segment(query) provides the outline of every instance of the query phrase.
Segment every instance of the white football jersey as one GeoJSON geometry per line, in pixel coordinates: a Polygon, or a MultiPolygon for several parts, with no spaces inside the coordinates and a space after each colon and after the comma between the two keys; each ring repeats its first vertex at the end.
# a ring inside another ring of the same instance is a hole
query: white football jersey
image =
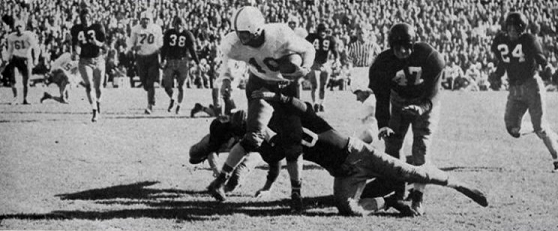
{"type": "MultiPolygon", "coordinates": [[[[220,47],[220,52],[222,63],[222,67],[220,71],[220,76],[218,81],[224,78],[231,78],[230,68],[223,68],[228,66],[229,59],[242,61],[248,64],[248,68],[251,73],[265,80],[274,81],[282,81],[287,80],[280,74],[278,64],[276,60],[286,55],[296,53],[303,53],[307,51],[303,50],[309,46],[301,43],[308,43],[306,40],[298,36],[285,24],[272,23],[274,24],[266,24],[263,28],[265,35],[265,41],[260,47],[256,48],[242,44],[237,36],[236,32],[228,33],[222,41],[220,47]]],[[[310,43],[311,50],[313,48],[310,43]]]]}
{"type": "Polygon", "coordinates": [[[58,69],[62,70],[67,76],[74,75],[79,71],[77,71],[78,65],[78,61],[73,61],[71,58],[71,54],[69,53],[64,53],[54,61],[51,65],[51,71],[57,70],[58,69]]]}
{"type": "Polygon", "coordinates": [[[163,43],[163,36],[161,27],[158,24],[150,23],[145,29],[139,24],[132,28],[131,36],[128,43],[128,47],[132,47],[138,45],[140,46],[140,50],[138,50],[137,54],[142,55],[150,55],[156,52],[162,47],[163,43]]]}
{"type": "Polygon", "coordinates": [[[38,49],[38,44],[37,39],[35,34],[29,31],[24,31],[21,36],[18,36],[16,31],[12,33],[7,37],[9,51],[11,51],[14,56],[25,58],[31,58],[31,49],[38,49]]]}

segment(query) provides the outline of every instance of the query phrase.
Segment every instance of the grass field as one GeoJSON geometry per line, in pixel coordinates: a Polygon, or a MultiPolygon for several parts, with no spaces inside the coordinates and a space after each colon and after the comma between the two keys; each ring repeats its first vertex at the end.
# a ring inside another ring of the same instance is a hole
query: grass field
{"type": "MultiPolygon", "coordinates": [[[[250,176],[247,183],[232,194],[226,203],[217,203],[204,191],[213,177],[207,163],[195,166],[188,164],[188,148],[208,132],[211,117],[190,118],[189,110],[195,102],[211,103],[210,90],[187,90],[183,113],[179,115],[167,113],[168,100],[162,88],[157,89],[157,104],[152,115],[142,114],[146,103],[144,90],[107,88],[104,93],[103,114],[99,122],[94,124],[90,123],[90,111],[83,89],[74,89],[71,96],[71,104],[65,105],[50,101],[38,104],[44,90],[57,94],[55,88],[30,88],[29,99],[34,105],[9,105],[11,90],[0,87],[0,229],[115,230],[558,230],[558,174],[551,173],[551,157],[535,134],[530,134],[520,139],[512,139],[505,130],[502,117],[507,92],[443,92],[443,105],[442,116],[433,144],[432,160],[437,166],[483,190],[487,194],[490,205],[485,209],[452,190],[436,186],[428,186],[425,200],[427,213],[424,217],[400,218],[393,209],[368,217],[339,217],[331,199],[333,179],[326,171],[310,163],[305,163],[303,190],[307,211],[302,215],[289,215],[288,208],[290,185],[286,171],[282,172],[271,197],[266,199],[254,199],[253,194],[265,183],[266,165],[262,163],[250,176]]],[[[349,91],[336,91],[329,93],[324,116],[335,128],[350,135],[358,126],[356,116],[359,104],[349,91]]],[[[548,117],[551,127],[558,131],[558,94],[548,93],[548,117]]],[[[238,105],[245,106],[244,93],[240,90],[234,93],[238,105]]],[[[525,120],[525,133],[532,130],[527,116],[525,120]]],[[[309,99],[309,91],[304,91],[302,99],[309,99]]],[[[409,144],[405,143],[405,151],[409,153],[409,144]]]]}

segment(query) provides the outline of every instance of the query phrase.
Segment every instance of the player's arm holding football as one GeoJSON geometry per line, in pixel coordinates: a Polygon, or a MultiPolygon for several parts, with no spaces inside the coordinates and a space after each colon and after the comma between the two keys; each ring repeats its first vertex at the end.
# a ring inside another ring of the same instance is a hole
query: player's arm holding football
{"type": "Polygon", "coordinates": [[[290,41],[285,44],[285,49],[294,53],[301,55],[302,59],[302,65],[296,66],[296,70],[292,73],[286,74],[287,73],[282,74],[286,77],[294,78],[306,76],[310,71],[314,61],[316,51],[314,47],[311,43],[304,39],[296,36],[293,31],[290,41]]]}

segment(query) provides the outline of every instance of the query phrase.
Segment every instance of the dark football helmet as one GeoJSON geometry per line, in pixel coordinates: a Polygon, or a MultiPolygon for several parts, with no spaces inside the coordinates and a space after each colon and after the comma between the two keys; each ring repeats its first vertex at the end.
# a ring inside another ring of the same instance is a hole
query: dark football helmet
{"type": "Polygon", "coordinates": [[[506,17],[505,23],[505,27],[506,31],[509,26],[514,26],[517,32],[520,34],[524,33],[528,25],[528,20],[525,15],[519,12],[510,12],[506,17]]]}
{"type": "Polygon", "coordinates": [[[416,41],[416,34],[414,29],[411,25],[404,23],[400,23],[396,24],[391,27],[388,39],[390,47],[394,48],[395,47],[399,46],[412,47],[416,41]]]}

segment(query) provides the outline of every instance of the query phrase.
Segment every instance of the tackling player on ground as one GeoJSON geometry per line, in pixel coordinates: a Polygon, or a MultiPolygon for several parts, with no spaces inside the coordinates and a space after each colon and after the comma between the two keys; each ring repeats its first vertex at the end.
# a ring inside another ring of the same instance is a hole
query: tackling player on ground
{"type": "Polygon", "coordinates": [[[48,99],[52,99],[58,102],[63,103],[69,103],[69,98],[68,87],[75,86],[78,81],[79,83],[78,76],[79,75],[78,68],[78,60],[72,60],[70,53],[64,53],[54,61],[51,65],[51,71],[45,75],[46,79],[47,86],[51,84],[51,83],[55,83],[59,88],[60,96],[58,97],[53,96],[47,92],[44,92],[43,96],[40,101],[41,103],[48,99]]]}
{"type": "MultiPolygon", "coordinates": [[[[299,96],[297,79],[309,73],[315,54],[313,46],[301,37],[295,35],[293,31],[285,24],[265,24],[265,20],[262,14],[257,8],[248,6],[237,10],[233,16],[232,26],[235,32],[227,35],[222,41],[220,49],[222,56],[222,65],[227,67],[229,59],[244,61],[249,65],[250,74],[246,89],[246,95],[248,99],[247,132],[240,142],[233,147],[218,177],[208,187],[209,192],[218,200],[222,201],[226,199],[223,187],[234,169],[246,154],[260,147],[265,138],[264,130],[267,126],[273,114],[281,119],[280,128],[285,140],[284,144],[274,147],[286,155],[288,171],[290,175],[292,188],[291,199],[293,212],[300,212],[302,208],[302,198],[300,193],[302,164],[301,148],[302,130],[299,117],[291,113],[281,106],[274,102],[268,102],[262,99],[253,99],[251,93],[262,88],[290,96],[299,96]],[[291,54],[299,54],[303,61],[301,66],[296,66],[294,72],[289,74],[280,74],[279,69],[280,59],[291,54]]],[[[223,89],[229,88],[230,82],[228,68],[223,68],[219,78],[223,89]]]]}
{"type": "Polygon", "coordinates": [[[163,84],[166,92],[170,99],[168,110],[170,113],[175,105],[175,100],[173,96],[174,77],[176,74],[178,93],[176,107],[176,114],[179,114],[184,95],[184,84],[188,76],[188,52],[198,66],[198,70],[200,61],[199,60],[195,48],[195,40],[193,35],[190,31],[186,30],[184,21],[181,17],[176,16],[173,21],[173,27],[165,32],[163,40],[163,46],[161,50],[161,65],[164,69],[163,84]]]}
{"type": "Polygon", "coordinates": [[[76,60],[79,55],[79,61],[78,68],[84,83],[84,87],[86,91],[87,97],[92,109],[92,122],[96,122],[98,120],[98,116],[101,112],[100,107],[102,92],[102,87],[105,76],[105,61],[103,56],[103,52],[106,48],[105,41],[106,40],[104,27],[98,23],[92,23],[91,15],[89,9],[82,9],[80,13],[80,18],[81,24],[76,25],[71,28],[72,44],[72,59],[76,60]]]}
{"type": "Polygon", "coordinates": [[[535,36],[525,32],[528,25],[528,20],[522,13],[516,12],[512,12],[507,15],[505,22],[505,29],[507,33],[498,35],[494,40],[491,49],[495,54],[499,61],[496,73],[498,80],[507,72],[509,87],[509,94],[507,100],[504,119],[507,131],[512,137],[519,138],[523,117],[528,110],[529,112],[534,131],[537,135],[544,143],[553,158],[554,172],[558,172],[558,157],[557,153],[558,145],[558,136],[549,126],[545,117],[546,109],[546,90],[543,82],[537,73],[539,65],[545,69],[550,68],[544,55],[540,44],[535,36]]]}
{"type": "Polygon", "coordinates": [[[161,28],[159,25],[152,23],[153,14],[149,11],[145,11],[140,14],[140,24],[133,27],[129,43],[129,47],[131,47],[131,51],[136,52],[136,67],[143,87],[147,94],[147,107],[144,112],[146,114],[151,114],[155,103],[155,92],[154,83],[158,81],[161,73],[159,72],[160,62],[159,51],[163,44],[163,37],[161,28]]]}
{"type": "Polygon", "coordinates": [[[15,74],[15,69],[18,69],[22,77],[23,93],[23,104],[28,105],[29,103],[27,99],[29,83],[28,82],[31,75],[33,66],[37,65],[40,52],[37,41],[37,37],[33,32],[25,30],[26,26],[24,21],[17,21],[14,25],[15,31],[7,36],[8,50],[8,56],[9,64],[5,67],[11,69],[11,76],[8,77],[12,90],[14,98],[11,104],[17,104],[18,96],[15,74]]]}
{"type": "Polygon", "coordinates": [[[331,73],[331,66],[329,62],[330,54],[333,54],[334,60],[336,63],[338,59],[338,53],[335,39],[327,34],[327,27],[323,22],[317,25],[317,32],[309,34],[305,39],[312,43],[316,51],[315,59],[309,77],[311,84],[311,96],[314,106],[314,110],[324,112],[325,89],[331,73]],[[316,91],[318,91],[318,96],[316,96],[316,91]]]}
{"type": "MultiPolygon", "coordinates": [[[[369,70],[369,88],[373,90],[376,97],[376,117],[378,122],[379,136],[385,139],[385,152],[399,159],[404,139],[411,125],[413,135],[412,154],[407,160],[418,167],[429,162],[429,157],[432,135],[438,125],[440,110],[440,97],[439,90],[441,86],[441,79],[442,71],[445,65],[442,55],[428,44],[416,41],[417,37],[413,27],[408,24],[402,23],[393,25],[388,36],[390,48],[379,55],[375,60],[369,70]]],[[[414,190],[410,196],[413,202],[413,208],[420,214],[425,213],[422,204],[425,184],[414,184],[414,190]]],[[[403,183],[396,192],[400,198],[404,198],[405,186],[403,183]]]]}

